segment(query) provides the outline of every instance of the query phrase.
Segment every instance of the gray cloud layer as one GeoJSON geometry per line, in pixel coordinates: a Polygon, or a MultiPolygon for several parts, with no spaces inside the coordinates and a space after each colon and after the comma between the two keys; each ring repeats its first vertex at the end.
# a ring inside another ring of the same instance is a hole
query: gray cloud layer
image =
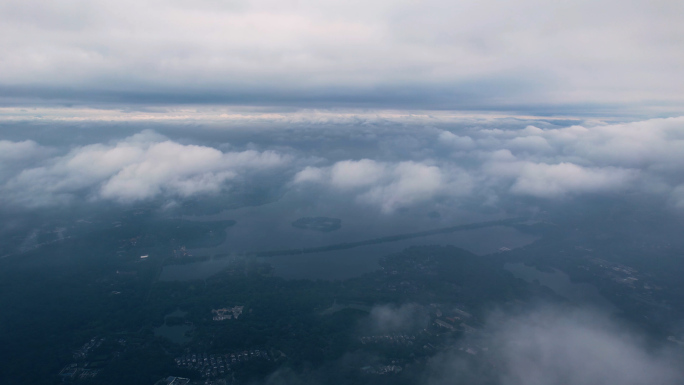
{"type": "Polygon", "coordinates": [[[0,6],[0,86],[6,102],[24,98],[135,103],[174,102],[258,104],[273,103],[418,105],[445,108],[506,108],[547,104],[588,105],[593,103],[650,106],[681,105],[684,82],[680,69],[684,66],[683,27],[679,16],[684,11],[680,1],[616,1],[562,3],[527,0],[503,3],[492,0],[457,2],[431,0],[418,2],[378,0],[370,1],[228,1],[84,1],[6,0],[0,6]]]}

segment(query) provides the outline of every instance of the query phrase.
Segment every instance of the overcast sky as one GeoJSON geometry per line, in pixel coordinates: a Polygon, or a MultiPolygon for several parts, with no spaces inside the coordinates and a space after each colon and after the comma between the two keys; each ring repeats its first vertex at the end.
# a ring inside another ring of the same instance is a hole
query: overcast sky
{"type": "Polygon", "coordinates": [[[600,1],[484,0],[447,1],[443,0],[319,0],[217,1],[213,0],[117,1],[85,0],[5,0],[0,3],[0,103],[9,106],[29,106],[48,103],[86,105],[119,104],[136,106],[183,103],[333,107],[363,107],[526,111],[550,113],[632,112],[637,111],[651,117],[681,113],[684,100],[684,3],[677,0],[604,0],[600,1]]]}

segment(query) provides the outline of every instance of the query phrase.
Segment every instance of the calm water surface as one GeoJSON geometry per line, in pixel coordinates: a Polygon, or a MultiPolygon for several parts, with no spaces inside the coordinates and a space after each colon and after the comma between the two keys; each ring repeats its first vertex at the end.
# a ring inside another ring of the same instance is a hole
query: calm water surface
{"type": "Polygon", "coordinates": [[[177,344],[184,344],[189,342],[193,339],[187,335],[193,328],[193,326],[185,324],[180,325],[168,326],[166,323],[166,317],[184,317],[187,313],[177,309],[177,310],[165,316],[165,322],[161,326],[154,329],[154,334],[161,337],[165,338],[177,344]]]}
{"type": "Polygon", "coordinates": [[[579,304],[594,306],[610,312],[617,312],[618,309],[610,302],[606,298],[602,296],[596,287],[587,283],[575,283],[571,281],[568,275],[561,271],[555,270],[552,272],[542,272],[533,267],[526,266],[522,263],[505,264],[505,268],[511,272],[517,277],[529,282],[536,280],[542,285],[546,286],[551,289],[556,293],[564,297],[574,303],[579,304]]]}
{"type": "MultiPolygon", "coordinates": [[[[479,255],[484,255],[498,251],[502,247],[515,248],[531,243],[536,237],[521,232],[513,228],[500,226],[491,227],[410,239],[393,242],[359,247],[351,249],[296,255],[259,258],[273,266],[275,275],[289,279],[344,279],[364,274],[379,268],[378,261],[383,256],[400,251],[410,246],[433,245],[452,245],[463,248],[479,255]]],[[[181,280],[204,279],[228,267],[235,260],[231,257],[213,258],[209,260],[191,264],[165,266],[159,280],[181,280]]],[[[213,249],[193,250],[194,255],[214,255],[229,252],[223,245],[213,249]]],[[[310,247],[307,245],[299,247],[310,247]]]]}
{"type": "MultiPolygon", "coordinates": [[[[246,207],[225,211],[215,215],[187,217],[183,219],[201,221],[232,219],[238,223],[226,230],[227,240],[218,247],[190,250],[195,256],[211,256],[210,260],[191,264],[165,266],[159,280],[183,280],[204,279],[228,267],[235,260],[229,257],[213,258],[218,255],[236,255],[249,252],[315,247],[373,239],[382,237],[460,225],[502,219],[501,215],[494,214],[487,216],[451,211],[430,215],[424,210],[402,211],[387,215],[357,204],[351,205],[302,201],[287,195],[281,200],[260,206],[246,207]],[[328,233],[294,228],[291,223],[300,218],[320,216],[342,219],[342,228],[328,233]]],[[[463,248],[479,255],[489,254],[503,247],[516,248],[532,242],[538,238],[506,226],[493,226],[486,228],[468,230],[335,251],[297,255],[260,258],[273,266],[275,275],[290,279],[344,279],[360,275],[378,269],[378,259],[388,254],[398,252],[410,246],[427,245],[452,245],[463,248]]]]}

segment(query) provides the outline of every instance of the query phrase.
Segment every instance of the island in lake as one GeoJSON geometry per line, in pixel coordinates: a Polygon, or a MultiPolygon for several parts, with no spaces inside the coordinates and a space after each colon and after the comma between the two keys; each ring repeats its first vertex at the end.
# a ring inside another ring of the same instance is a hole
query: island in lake
{"type": "Polygon", "coordinates": [[[329,232],[337,230],[341,228],[341,219],[336,218],[322,217],[305,217],[295,220],[297,221],[292,222],[292,226],[297,228],[309,230],[314,230],[324,232],[329,232]]]}

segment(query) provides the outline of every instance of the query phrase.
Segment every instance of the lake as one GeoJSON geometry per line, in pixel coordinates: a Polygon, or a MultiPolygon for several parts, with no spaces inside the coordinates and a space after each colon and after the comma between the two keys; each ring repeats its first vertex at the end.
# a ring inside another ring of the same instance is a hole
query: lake
{"type": "MultiPolygon", "coordinates": [[[[359,204],[319,199],[303,199],[301,195],[293,194],[267,204],[227,210],[215,215],[186,216],[182,219],[197,221],[224,220],[235,220],[236,224],[226,229],[226,241],[217,247],[189,250],[194,256],[210,256],[209,260],[190,264],[165,266],[160,276],[161,281],[204,279],[223,270],[235,260],[229,257],[214,258],[218,255],[235,255],[274,250],[310,248],[364,240],[473,223],[499,220],[505,218],[500,212],[485,215],[450,209],[437,213],[433,210],[417,208],[386,214],[359,204]],[[341,219],[341,228],[335,231],[323,232],[294,227],[291,223],[303,217],[325,217],[341,219]]],[[[388,254],[398,252],[410,246],[431,245],[452,245],[466,249],[478,255],[493,253],[503,247],[512,249],[532,243],[537,237],[506,226],[490,226],[490,227],[459,231],[347,249],[297,255],[260,258],[273,266],[275,275],[289,279],[344,279],[364,274],[377,269],[379,259],[388,254]]]]}
{"type": "Polygon", "coordinates": [[[184,344],[189,342],[193,339],[186,335],[193,329],[192,325],[183,324],[170,326],[166,324],[166,319],[169,317],[184,317],[187,313],[177,309],[177,310],[166,315],[164,324],[154,329],[155,336],[163,337],[177,344],[184,344]]]}
{"type": "Polygon", "coordinates": [[[542,285],[546,286],[558,294],[564,297],[573,303],[592,306],[610,312],[617,312],[618,310],[612,303],[602,296],[596,287],[587,283],[576,283],[571,281],[568,275],[561,271],[556,269],[552,272],[542,272],[533,267],[527,266],[522,263],[509,263],[504,266],[506,270],[510,271],[515,276],[531,283],[536,280],[542,285]]]}
{"type": "MultiPolygon", "coordinates": [[[[259,259],[273,266],[275,275],[288,279],[345,279],[361,275],[379,269],[378,261],[383,256],[400,251],[410,246],[433,245],[452,245],[466,249],[478,255],[486,255],[497,251],[504,246],[511,249],[526,245],[538,239],[534,236],[523,233],[514,228],[502,226],[489,227],[428,236],[372,245],[363,246],[350,249],[285,256],[278,256],[259,259]]],[[[165,266],[160,276],[160,280],[183,280],[204,279],[228,267],[235,259],[230,257],[215,258],[214,255],[227,252],[225,245],[213,249],[193,250],[196,254],[213,255],[210,260],[190,264],[165,266]]]]}

